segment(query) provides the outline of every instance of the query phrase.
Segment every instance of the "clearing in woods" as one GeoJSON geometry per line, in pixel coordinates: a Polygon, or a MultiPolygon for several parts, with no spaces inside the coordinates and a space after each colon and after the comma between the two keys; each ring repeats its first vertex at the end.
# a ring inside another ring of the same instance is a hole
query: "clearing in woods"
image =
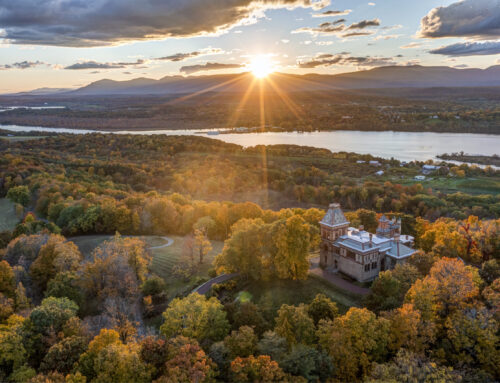
{"type": "MultiPolygon", "coordinates": [[[[162,247],[162,245],[167,244],[167,240],[159,236],[146,236],[142,237],[148,246],[152,247],[151,251],[153,258],[151,266],[151,270],[163,278],[169,283],[173,277],[172,271],[174,266],[183,260],[183,249],[188,237],[176,236],[171,236],[165,237],[174,241],[168,246],[162,247]]],[[[82,254],[86,257],[90,256],[93,250],[105,241],[110,239],[114,236],[106,235],[89,235],[73,237],[68,239],[76,244],[79,248],[82,254]]],[[[213,249],[205,258],[203,263],[200,267],[197,275],[201,277],[208,277],[208,271],[212,266],[212,262],[214,258],[222,249],[223,245],[223,241],[211,241],[213,249]]]]}
{"type": "Polygon", "coordinates": [[[16,213],[15,204],[6,198],[0,198],[0,231],[5,231],[9,230],[9,231],[13,230],[20,220],[16,213]]]}

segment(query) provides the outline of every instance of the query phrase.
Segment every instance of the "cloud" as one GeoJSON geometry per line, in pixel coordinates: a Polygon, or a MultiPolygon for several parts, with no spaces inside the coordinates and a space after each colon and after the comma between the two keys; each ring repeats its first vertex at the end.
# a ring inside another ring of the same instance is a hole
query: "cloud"
{"type": "Polygon", "coordinates": [[[343,24],[339,25],[335,25],[327,22],[328,23],[323,23],[319,26],[315,28],[307,27],[302,27],[291,32],[294,33],[309,33],[313,35],[336,35],[340,32],[345,31],[345,25],[343,24]]]}
{"type": "Polygon", "coordinates": [[[372,35],[376,32],[372,31],[369,31],[365,32],[354,32],[343,34],[342,37],[345,38],[351,37],[366,36],[372,35]]]}
{"type": "Polygon", "coordinates": [[[23,70],[26,69],[30,69],[41,65],[45,65],[45,63],[40,61],[24,61],[20,62],[17,62],[12,64],[8,64],[0,65],[0,70],[19,69],[23,70]]]}
{"type": "Polygon", "coordinates": [[[168,61],[177,62],[187,60],[187,59],[201,56],[221,54],[225,52],[222,49],[218,48],[207,48],[197,51],[196,51],[185,53],[176,53],[176,54],[158,58],[156,60],[168,61]]]}
{"type": "Polygon", "coordinates": [[[313,35],[335,35],[340,36],[344,38],[350,37],[371,35],[375,33],[374,31],[359,32],[361,30],[370,27],[380,25],[380,19],[366,20],[354,23],[347,27],[343,23],[346,19],[342,19],[331,22],[325,22],[321,24],[317,27],[302,27],[291,32],[294,33],[309,33],[313,35]],[[353,31],[355,32],[348,32],[353,31]]]}
{"type": "Polygon", "coordinates": [[[208,71],[226,69],[234,69],[241,68],[245,65],[241,64],[229,64],[213,62],[208,62],[204,64],[182,66],[179,71],[187,74],[191,74],[202,71],[208,71]]]}
{"type": "Polygon", "coordinates": [[[417,48],[422,46],[422,43],[416,42],[412,42],[408,44],[400,47],[402,49],[410,49],[417,48]]]}
{"type": "Polygon", "coordinates": [[[380,24],[380,20],[378,19],[375,19],[371,20],[364,20],[357,23],[351,24],[347,29],[351,30],[354,29],[364,29],[368,27],[377,26],[381,25],[380,24]]]}
{"type": "Polygon", "coordinates": [[[451,56],[463,56],[486,55],[493,55],[500,54],[500,41],[490,42],[470,42],[458,43],[441,47],[428,52],[432,54],[437,54],[451,56]]]}
{"type": "Polygon", "coordinates": [[[421,21],[420,37],[431,38],[454,37],[464,37],[476,39],[489,39],[500,36],[500,0],[463,0],[444,7],[438,7],[431,10],[421,21]]]}
{"type": "Polygon", "coordinates": [[[142,59],[139,59],[135,62],[112,62],[102,63],[94,61],[84,61],[73,64],[65,67],[64,69],[69,70],[78,70],[101,69],[121,69],[133,66],[143,65],[146,61],[142,59]]]}
{"type": "Polygon", "coordinates": [[[254,23],[265,15],[265,10],[282,8],[291,9],[299,7],[312,9],[317,11],[329,5],[331,0],[219,0],[215,1],[199,0],[143,0],[139,3],[134,0],[0,0],[0,21],[5,39],[14,44],[47,45],[78,47],[86,47],[110,45],[132,41],[158,39],[170,37],[187,37],[221,33],[239,25],[254,23]]]}
{"type": "Polygon", "coordinates": [[[380,35],[376,37],[375,36],[375,40],[385,40],[396,39],[402,36],[403,35],[396,34],[392,34],[394,35],[380,35]]]}
{"type": "Polygon", "coordinates": [[[347,9],[342,11],[338,10],[330,10],[319,13],[312,14],[312,17],[318,18],[323,17],[334,17],[346,15],[350,14],[352,11],[351,9],[347,9]]]}
{"type": "Polygon", "coordinates": [[[393,65],[397,65],[393,58],[386,57],[356,56],[351,56],[348,52],[344,52],[337,54],[320,54],[307,61],[302,61],[298,62],[298,67],[304,69],[308,69],[320,67],[327,67],[335,65],[344,66],[373,67],[393,65]]]}

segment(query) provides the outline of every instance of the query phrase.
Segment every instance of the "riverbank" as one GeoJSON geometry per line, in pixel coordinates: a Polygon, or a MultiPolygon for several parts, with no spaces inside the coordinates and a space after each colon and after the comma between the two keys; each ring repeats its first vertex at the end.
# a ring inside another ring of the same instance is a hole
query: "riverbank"
{"type": "MultiPolygon", "coordinates": [[[[449,161],[457,161],[463,163],[478,164],[496,167],[500,167],[500,157],[497,153],[491,156],[483,155],[472,155],[461,153],[456,153],[448,154],[444,153],[446,154],[438,155],[437,157],[444,160],[449,161]]],[[[497,151],[500,153],[500,146],[497,151]]]]}
{"type": "MultiPolygon", "coordinates": [[[[388,159],[393,158],[402,161],[418,161],[439,160],[438,156],[444,153],[454,153],[463,151],[469,153],[480,153],[485,156],[492,156],[497,154],[500,143],[500,136],[479,134],[463,133],[401,132],[388,131],[378,132],[352,131],[312,132],[307,133],[289,132],[277,132],[242,134],[234,133],[210,135],[215,130],[170,130],[136,131],[122,130],[102,133],[148,135],[205,135],[211,138],[248,147],[263,145],[296,145],[330,150],[332,152],[352,152],[362,154],[369,154],[373,156],[388,159]]],[[[0,127],[0,129],[18,132],[51,132],[80,134],[95,133],[97,131],[90,130],[9,125],[0,127]]]]}

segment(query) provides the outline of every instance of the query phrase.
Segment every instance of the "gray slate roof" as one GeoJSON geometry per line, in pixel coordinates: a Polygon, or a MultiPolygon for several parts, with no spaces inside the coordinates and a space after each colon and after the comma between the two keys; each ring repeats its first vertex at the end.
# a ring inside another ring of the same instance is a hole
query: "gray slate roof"
{"type": "Polygon", "coordinates": [[[340,208],[340,204],[336,203],[332,203],[329,207],[328,211],[320,222],[320,223],[331,227],[343,224],[347,224],[349,223],[343,213],[342,209],[340,208]]]}
{"type": "Polygon", "coordinates": [[[400,242],[399,245],[399,254],[398,251],[398,243],[395,241],[391,241],[391,247],[387,253],[386,254],[394,258],[399,259],[408,257],[414,254],[415,250],[407,246],[400,242]]]}

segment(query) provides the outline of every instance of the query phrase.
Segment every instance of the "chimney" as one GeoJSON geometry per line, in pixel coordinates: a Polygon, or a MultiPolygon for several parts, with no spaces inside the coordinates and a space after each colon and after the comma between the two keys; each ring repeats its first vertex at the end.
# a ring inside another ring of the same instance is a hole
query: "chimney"
{"type": "Polygon", "coordinates": [[[369,243],[370,249],[373,245],[372,241],[373,235],[371,232],[369,235],[369,243]]]}
{"type": "Polygon", "coordinates": [[[394,237],[394,240],[396,244],[397,250],[397,256],[399,259],[400,255],[400,235],[396,233],[394,237]]]}
{"type": "Polygon", "coordinates": [[[364,231],[364,226],[362,225],[360,225],[358,229],[360,232],[364,231]]]}

